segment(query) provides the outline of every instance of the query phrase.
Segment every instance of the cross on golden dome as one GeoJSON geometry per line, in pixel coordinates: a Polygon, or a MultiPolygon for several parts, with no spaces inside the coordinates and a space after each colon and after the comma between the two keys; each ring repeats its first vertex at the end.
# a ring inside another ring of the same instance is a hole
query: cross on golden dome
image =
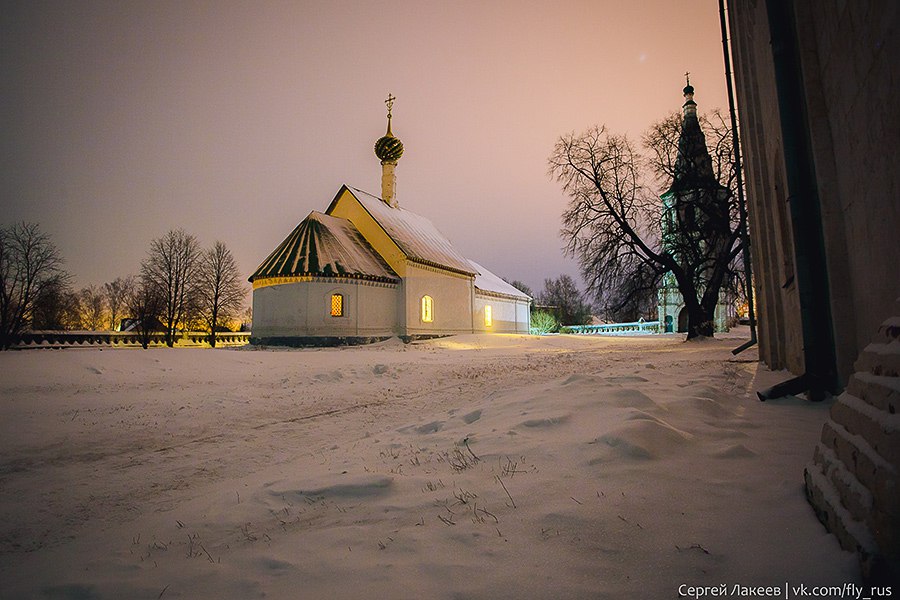
{"type": "Polygon", "coordinates": [[[385,103],[388,109],[388,119],[392,118],[391,117],[391,113],[394,102],[397,98],[390,93],[385,101],[385,103]]]}
{"type": "Polygon", "coordinates": [[[386,134],[375,143],[375,152],[379,159],[394,164],[403,155],[403,145],[401,141],[393,135],[391,128],[392,112],[392,108],[396,97],[389,93],[385,103],[388,109],[387,118],[387,129],[386,134]]]}

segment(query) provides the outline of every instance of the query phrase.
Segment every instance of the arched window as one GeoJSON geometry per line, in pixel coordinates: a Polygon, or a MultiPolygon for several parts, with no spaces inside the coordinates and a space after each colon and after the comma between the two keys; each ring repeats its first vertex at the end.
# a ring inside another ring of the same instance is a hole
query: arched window
{"type": "Polygon", "coordinates": [[[492,305],[486,305],[484,309],[484,323],[485,327],[492,327],[492,305]]]}
{"type": "Polygon", "coordinates": [[[431,296],[426,295],[421,298],[421,320],[424,322],[433,322],[433,300],[431,296]]]}
{"type": "Polygon", "coordinates": [[[337,293],[331,295],[331,309],[330,313],[332,317],[344,317],[344,295],[337,293]]]}

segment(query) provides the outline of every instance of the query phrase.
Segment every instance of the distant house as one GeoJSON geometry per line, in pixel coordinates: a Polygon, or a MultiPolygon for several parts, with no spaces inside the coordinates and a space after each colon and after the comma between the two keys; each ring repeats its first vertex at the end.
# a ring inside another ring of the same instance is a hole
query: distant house
{"type": "MultiPolygon", "coordinates": [[[[137,332],[141,324],[140,319],[132,318],[128,317],[121,320],[119,326],[115,331],[126,332],[137,332]]],[[[162,332],[166,331],[165,325],[156,317],[152,317],[148,322],[147,330],[150,331],[162,332]]]]}
{"type": "Polygon", "coordinates": [[[376,142],[375,150],[383,165],[382,198],[344,184],[324,213],[312,211],[249,277],[253,285],[253,325],[251,342],[259,344],[306,345],[355,344],[381,340],[394,336],[412,339],[476,332],[529,333],[531,298],[480,265],[464,258],[428,219],[400,207],[396,201],[394,168],[403,151],[402,143],[391,132],[389,111],[387,134],[376,142]]]}

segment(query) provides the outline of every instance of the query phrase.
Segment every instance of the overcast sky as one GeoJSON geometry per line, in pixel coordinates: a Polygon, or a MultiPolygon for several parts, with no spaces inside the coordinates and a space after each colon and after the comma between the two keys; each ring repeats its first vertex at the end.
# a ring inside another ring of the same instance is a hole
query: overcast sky
{"type": "Polygon", "coordinates": [[[432,220],[462,253],[504,277],[522,280],[538,290],[546,277],[578,273],[574,260],[563,256],[559,227],[566,199],[546,173],[546,160],[558,136],[599,123],[637,138],[648,124],[681,107],[685,71],[690,71],[700,111],[727,107],[717,1],[423,1],[142,1],[25,1],[0,5],[0,140],[2,224],[33,220],[52,236],[78,286],[102,283],[137,271],[151,240],[178,226],[196,235],[205,248],[220,238],[233,252],[246,277],[311,210],[324,210],[343,182],[380,195],[380,165],[371,148],[386,126],[384,98],[395,94],[393,130],[406,147],[397,169],[399,204],[432,220]]]}

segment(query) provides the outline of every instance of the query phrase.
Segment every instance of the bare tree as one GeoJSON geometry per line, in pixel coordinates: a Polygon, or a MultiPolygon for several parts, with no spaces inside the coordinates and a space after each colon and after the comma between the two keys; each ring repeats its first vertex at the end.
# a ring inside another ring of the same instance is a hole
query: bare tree
{"type": "MultiPolygon", "coordinates": [[[[651,170],[657,184],[661,187],[669,186],[675,177],[683,171],[677,166],[679,145],[683,122],[683,115],[677,112],[673,112],[665,117],[651,124],[642,136],[643,147],[649,152],[644,158],[651,170]]],[[[725,115],[717,108],[704,115],[697,116],[700,128],[705,134],[705,139],[715,180],[727,187],[731,188],[736,176],[733,163],[733,147],[730,128],[725,115]]]]}
{"type": "Polygon", "coordinates": [[[97,331],[104,329],[106,321],[106,298],[103,290],[93,285],[80,289],[78,294],[79,310],[79,328],[84,330],[97,331]]]}
{"type": "Polygon", "coordinates": [[[223,322],[240,314],[246,293],[237,265],[230,250],[220,241],[216,241],[213,247],[203,253],[200,263],[198,280],[199,284],[198,297],[201,318],[210,333],[209,342],[213,348],[216,344],[216,331],[223,322]]]}
{"type": "Polygon", "coordinates": [[[35,298],[30,320],[30,330],[73,330],[82,328],[80,303],[78,295],[70,289],[68,282],[58,282],[44,286],[35,298]]]}
{"type": "Polygon", "coordinates": [[[180,229],[169,231],[165,236],[152,240],[148,256],[141,268],[143,283],[153,286],[164,302],[161,319],[165,329],[166,344],[170,347],[174,345],[177,328],[188,320],[188,312],[192,305],[197,287],[197,270],[199,265],[200,249],[196,238],[180,229]]]}
{"type": "Polygon", "coordinates": [[[245,308],[242,315],[241,331],[251,331],[252,327],[253,311],[252,304],[248,304],[245,308]]]}
{"type": "Polygon", "coordinates": [[[152,338],[154,332],[161,328],[160,317],[164,311],[166,302],[157,285],[145,277],[142,277],[130,286],[124,298],[124,307],[134,321],[134,329],[143,348],[147,349],[152,338]]]}
{"type": "Polygon", "coordinates": [[[115,280],[104,284],[104,290],[109,319],[109,329],[116,332],[119,328],[119,322],[123,316],[123,312],[126,308],[128,299],[135,285],[135,281],[133,276],[129,276],[124,278],[118,276],[115,280]]]}
{"type": "Polygon", "coordinates": [[[582,294],[571,275],[562,274],[557,279],[544,279],[544,289],[538,294],[537,303],[554,312],[556,318],[561,325],[581,325],[589,323],[591,318],[591,307],[583,301],[582,294]]]}
{"type": "MultiPolygon", "coordinates": [[[[698,116],[700,130],[705,133],[704,140],[709,157],[712,177],[727,192],[729,227],[739,233],[740,219],[737,190],[738,180],[734,162],[734,149],[731,128],[726,116],[717,108],[707,114],[698,116]]],[[[686,170],[678,165],[679,142],[683,123],[683,115],[673,111],[666,117],[652,124],[645,132],[642,139],[644,148],[649,152],[645,163],[655,177],[656,184],[662,189],[669,185],[678,177],[684,176],[686,170]]],[[[722,289],[736,301],[746,301],[746,296],[742,246],[738,245],[722,283],[722,289]]]]}
{"type": "Polygon", "coordinates": [[[530,287],[522,281],[516,280],[511,281],[505,278],[502,279],[513,287],[522,292],[530,297],[534,298],[534,294],[530,287]]]}
{"type": "MultiPolygon", "coordinates": [[[[675,115],[652,126],[643,139],[650,156],[641,155],[626,137],[609,133],[605,127],[595,127],[580,135],[570,134],[559,139],[549,160],[549,173],[559,181],[571,200],[563,216],[563,235],[567,241],[567,251],[577,258],[590,290],[608,310],[621,310],[630,306],[641,311],[665,277],[671,277],[684,298],[688,319],[688,339],[713,335],[715,310],[722,287],[728,280],[740,250],[737,209],[732,189],[733,168],[729,159],[730,140],[717,132],[708,157],[688,161],[697,147],[683,147],[682,124],[675,115]],[[672,184],[662,197],[656,191],[661,183],[672,184]]],[[[707,145],[698,125],[689,143],[707,145]]]]}
{"type": "Polygon", "coordinates": [[[8,349],[13,340],[31,323],[36,299],[51,287],[66,288],[69,277],[63,269],[63,261],[56,247],[47,235],[41,232],[37,224],[25,222],[0,228],[0,350],[8,349]]]}

